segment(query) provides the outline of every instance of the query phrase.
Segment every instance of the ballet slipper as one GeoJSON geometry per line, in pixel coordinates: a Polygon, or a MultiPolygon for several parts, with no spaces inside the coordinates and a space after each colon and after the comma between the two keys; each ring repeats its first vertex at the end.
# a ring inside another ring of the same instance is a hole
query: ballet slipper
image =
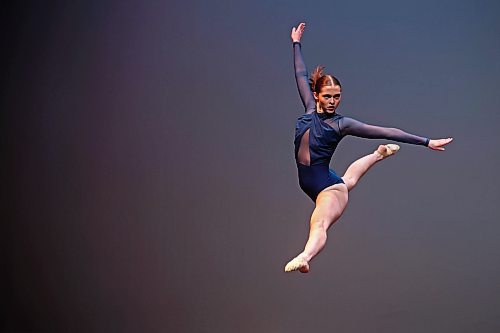
{"type": "Polygon", "coordinates": [[[290,261],[285,267],[285,272],[289,272],[293,271],[298,270],[302,273],[306,273],[309,272],[309,266],[308,261],[304,259],[299,257],[296,257],[290,261]]]}
{"type": "Polygon", "coordinates": [[[375,152],[382,156],[384,158],[392,155],[399,151],[400,147],[399,145],[393,144],[388,144],[386,145],[380,145],[376,151],[375,152]]]}

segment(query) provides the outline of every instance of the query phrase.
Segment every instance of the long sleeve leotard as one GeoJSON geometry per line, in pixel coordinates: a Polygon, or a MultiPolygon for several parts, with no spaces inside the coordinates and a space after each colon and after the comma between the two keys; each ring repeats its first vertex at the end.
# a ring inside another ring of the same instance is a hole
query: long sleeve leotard
{"type": "Polygon", "coordinates": [[[293,43],[295,76],[298,90],[306,113],[299,117],[296,123],[295,138],[295,157],[298,169],[300,186],[314,201],[321,190],[334,184],[344,182],[328,166],[339,142],[348,135],[372,139],[385,139],[417,145],[427,145],[429,140],[426,138],[407,133],[397,128],[389,128],[371,125],[341,115],[337,113],[317,113],[316,104],[308,82],[308,73],[302,56],[300,42],[293,43]]]}

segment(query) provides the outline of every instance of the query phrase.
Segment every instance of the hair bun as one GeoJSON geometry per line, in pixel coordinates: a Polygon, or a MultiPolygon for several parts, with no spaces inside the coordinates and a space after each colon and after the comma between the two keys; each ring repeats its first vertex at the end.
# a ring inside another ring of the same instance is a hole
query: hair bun
{"type": "Polygon", "coordinates": [[[323,71],[325,68],[325,66],[319,65],[313,71],[310,76],[309,81],[311,89],[311,91],[315,91],[316,84],[317,80],[323,76],[323,71]]]}

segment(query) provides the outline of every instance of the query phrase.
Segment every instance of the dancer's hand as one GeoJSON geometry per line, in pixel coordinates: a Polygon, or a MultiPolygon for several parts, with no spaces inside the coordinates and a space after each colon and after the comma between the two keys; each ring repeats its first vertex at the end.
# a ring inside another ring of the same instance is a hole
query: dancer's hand
{"type": "Polygon", "coordinates": [[[291,33],[292,42],[300,42],[301,38],[305,28],[305,22],[304,24],[303,22],[299,24],[297,28],[293,27],[291,33]]]}
{"type": "Polygon", "coordinates": [[[442,139],[430,140],[428,146],[431,149],[435,150],[444,151],[445,150],[444,146],[450,143],[453,139],[454,138],[449,138],[445,139],[442,139]]]}

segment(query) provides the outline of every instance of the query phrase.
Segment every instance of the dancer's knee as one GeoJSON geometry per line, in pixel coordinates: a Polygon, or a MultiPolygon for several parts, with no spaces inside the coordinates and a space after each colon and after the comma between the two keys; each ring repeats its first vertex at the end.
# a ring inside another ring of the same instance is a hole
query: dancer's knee
{"type": "Polygon", "coordinates": [[[349,191],[355,187],[357,183],[357,179],[355,179],[352,177],[346,176],[342,177],[342,178],[348,190],[349,191]]]}

